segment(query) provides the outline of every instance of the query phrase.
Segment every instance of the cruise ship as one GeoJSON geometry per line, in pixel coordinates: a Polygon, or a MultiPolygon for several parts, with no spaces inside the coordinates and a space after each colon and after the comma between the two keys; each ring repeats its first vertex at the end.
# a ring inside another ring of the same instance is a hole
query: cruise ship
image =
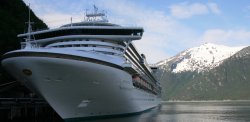
{"type": "Polygon", "coordinates": [[[157,70],[157,67],[150,67],[147,63],[145,55],[138,52],[133,43],[133,41],[141,39],[144,31],[142,27],[126,27],[114,24],[108,22],[105,12],[101,11],[99,11],[95,6],[93,12],[86,12],[84,21],[66,24],[58,28],[36,31],[32,31],[30,23],[27,31],[29,32],[17,35],[21,43],[21,49],[9,52],[2,56],[2,66],[13,76],[20,82],[35,93],[45,99],[52,108],[65,120],[67,120],[96,117],[109,117],[134,114],[140,113],[153,108],[160,104],[161,96],[161,87],[154,75],[157,70]]]}

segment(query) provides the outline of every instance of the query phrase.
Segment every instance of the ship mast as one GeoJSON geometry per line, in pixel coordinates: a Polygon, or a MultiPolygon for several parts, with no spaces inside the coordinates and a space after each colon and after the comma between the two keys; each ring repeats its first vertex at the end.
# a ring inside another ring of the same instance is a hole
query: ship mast
{"type": "Polygon", "coordinates": [[[28,33],[27,37],[25,41],[26,42],[25,49],[31,48],[32,47],[30,42],[31,40],[31,39],[32,25],[30,25],[34,23],[32,21],[31,23],[30,10],[31,12],[30,7],[30,3],[29,5],[28,9],[29,7],[28,21],[29,22],[25,22],[28,24],[28,29],[27,33],[28,33]]]}

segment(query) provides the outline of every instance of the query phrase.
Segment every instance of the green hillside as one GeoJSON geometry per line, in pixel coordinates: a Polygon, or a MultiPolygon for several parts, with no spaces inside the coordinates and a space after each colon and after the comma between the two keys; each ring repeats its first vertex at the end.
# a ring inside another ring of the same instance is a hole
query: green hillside
{"type": "MultiPolygon", "coordinates": [[[[17,38],[17,34],[24,33],[27,29],[27,25],[24,23],[28,21],[28,12],[29,10],[25,3],[21,0],[1,0],[0,3],[0,13],[1,17],[0,22],[0,53],[1,55],[8,51],[14,50],[20,48],[20,44],[17,38]]],[[[33,29],[38,29],[47,28],[46,24],[44,24],[31,10],[31,19],[35,24],[33,25],[33,29]]]]}
{"type": "MultiPolygon", "coordinates": [[[[19,49],[20,47],[20,43],[17,37],[17,35],[23,33],[27,31],[27,24],[24,23],[28,21],[28,13],[29,9],[26,5],[22,0],[0,0],[0,13],[1,17],[0,22],[0,55],[2,55],[7,52],[13,50],[19,49]]],[[[35,22],[34,23],[33,26],[33,30],[39,29],[43,29],[48,28],[46,24],[43,22],[31,11],[31,21],[35,22]]],[[[0,94],[2,90],[3,92],[2,84],[13,81],[14,79],[0,67],[0,94]]]]}

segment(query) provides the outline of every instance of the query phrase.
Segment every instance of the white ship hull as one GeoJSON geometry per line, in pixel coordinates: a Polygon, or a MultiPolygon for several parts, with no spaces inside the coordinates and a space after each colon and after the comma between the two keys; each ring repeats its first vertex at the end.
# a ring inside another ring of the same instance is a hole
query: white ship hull
{"type": "Polygon", "coordinates": [[[161,99],[156,95],[134,87],[132,83],[132,78],[130,74],[121,69],[95,62],[84,61],[54,57],[24,56],[18,56],[16,57],[10,57],[6,58],[2,61],[2,65],[18,80],[38,94],[42,96],[63,119],[70,119],[75,118],[90,117],[115,115],[119,115],[142,112],[143,111],[157,106],[161,99]],[[32,71],[32,75],[28,75],[23,72],[24,68],[32,71]]]}

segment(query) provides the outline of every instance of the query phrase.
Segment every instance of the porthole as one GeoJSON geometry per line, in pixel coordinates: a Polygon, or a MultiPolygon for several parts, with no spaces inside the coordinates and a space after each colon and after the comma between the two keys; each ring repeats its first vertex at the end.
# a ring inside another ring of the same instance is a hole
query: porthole
{"type": "Polygon", "coordinates": [[[22,70],[23,74],[24,74],[28,76],[31,76],[32,75],[32,71],[29,69],[24,69],[22,70]]]}

